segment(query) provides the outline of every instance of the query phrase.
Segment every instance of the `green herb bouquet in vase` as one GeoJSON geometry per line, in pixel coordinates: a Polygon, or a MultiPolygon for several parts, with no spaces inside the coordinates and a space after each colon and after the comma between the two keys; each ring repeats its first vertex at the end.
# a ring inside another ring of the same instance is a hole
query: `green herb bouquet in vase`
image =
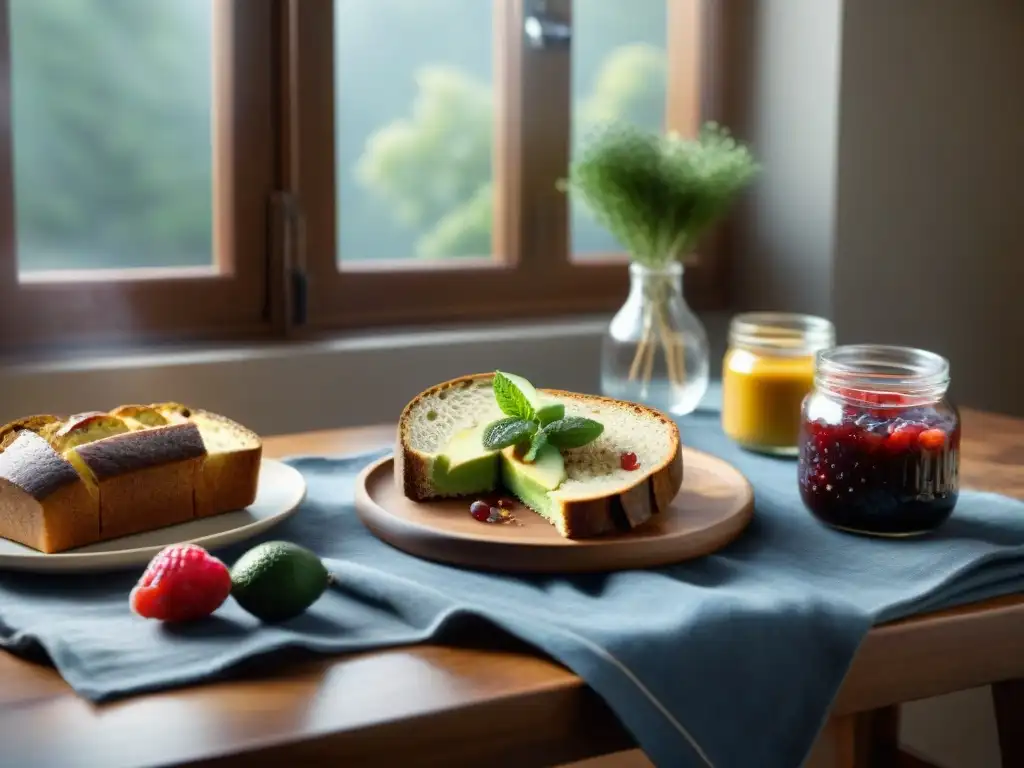
{"type": "Polygon", "coordinates": [[[607,125],[592,135],[572,164],[562,188],[577,196],[589,211],[630,253],[630,288],[626,302],[612,320],[602,348],[602,391],[608,396],[646,404],[677,416],[693,412],[706,392],[709,378],[709,353],[705,328],[682,297],[683,266],[694,262],[697,240],[726,213],[731,203],[759,169],[750,151],[715,124],[707,124],[694,140],[674,134],[663,135],[627,125],[607,125]]]}

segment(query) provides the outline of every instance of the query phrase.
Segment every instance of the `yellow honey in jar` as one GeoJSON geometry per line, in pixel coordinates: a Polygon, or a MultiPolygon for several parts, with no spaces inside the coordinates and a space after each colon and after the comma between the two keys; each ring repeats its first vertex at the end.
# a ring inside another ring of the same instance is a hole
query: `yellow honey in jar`
{"type": "Polygon", "coordinates": [[[803,399],[813,389],[816,352],[834,346],[834,328],[828,320],[806,315],[779,313],[745,313],[735,317],[730,325],[729,346],[723,364],[722,426],[725,433],[744,448],[773,454],[796,455],[803,399]]]}

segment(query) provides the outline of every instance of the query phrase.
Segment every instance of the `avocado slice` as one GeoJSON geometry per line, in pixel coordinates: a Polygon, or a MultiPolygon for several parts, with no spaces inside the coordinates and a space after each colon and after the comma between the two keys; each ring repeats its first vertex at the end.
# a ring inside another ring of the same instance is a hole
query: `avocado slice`
{"type": "Polygon", "coordinates": [[[565,409],[563,404],[540,394],[528,380],[515,374],[503,373],[523,393],[533,408],[542,427],[554,421],[564,418],[565,409]]]}
{"type": "Polygon", "coordinates": [[[453,435],[444,452],[435,457],[432,470],[432,481],[436,490],[444,494],[463,495],[493,490],[497,486],[499,474],[499,463],[497,451],[483,448],[483,434],[486,424],[481,424],[460,431],[453,435]]]}
{"type": "Polygon", "coordinates": [[[550,423],[564,418],[565,412],[564,404],[556,401],[549,400],[535,409],[541,427],[547,426],[550,423]]]}
{"type": "Polygon", "coordinates": [[[550,515],[552,505],[549,492],[557,489],[567,477],[564,459],[558,449],[550,445],[546,445],[539,450],[534,462],[528,464],[516,455],[514,446],[503,449],[501,453],[502,477],[503,485],[534,511],[546,517],[550,515]]]}

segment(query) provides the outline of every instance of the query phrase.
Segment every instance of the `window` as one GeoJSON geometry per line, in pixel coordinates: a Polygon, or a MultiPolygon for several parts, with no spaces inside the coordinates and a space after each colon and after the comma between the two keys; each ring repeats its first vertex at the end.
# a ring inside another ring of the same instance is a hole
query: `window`
{"type": "Polygon", "coordinates": [[[589,125],[608,118],[692,132],[698,124],[702,42],[707,23],[700,0],[632,0],[628,3],[576,0],[14,0],[0,0],[0,82],[5,82],[0,138],[0,345],[275,335],[374,326],[610,310],[622,301],[627,283],[620,247],[555,187],[589,125]],[[544,46],[532,46],[529,29],[549,30],[544,46]]]}
{"type": "Polygon", "coordinates": [[[182,339],[254,333],[263,323],[267,261],[266,204],[274,185],[271,72],[271,0],[7,0],[0,5],[0,82],[7,83],[0,115],[0,341],[9,346],[150,338],[182,339]]]}

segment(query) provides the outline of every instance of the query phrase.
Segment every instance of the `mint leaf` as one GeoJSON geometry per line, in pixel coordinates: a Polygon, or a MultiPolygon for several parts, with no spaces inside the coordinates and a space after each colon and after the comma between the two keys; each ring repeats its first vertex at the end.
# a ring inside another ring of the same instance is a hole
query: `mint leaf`
{"type": "Polygon", "coordinates": [[[492,386],[497,403],[502,412],[509,416],[524,420],[531,420],[534,416],[534,410],[526,396],[509,378],[499,371],[494,374],[492,386]]]}
{"type": "Polygon", "coordinates": [[[507,417],[491,423],[483,430],[483,446],[489,450],[499,450],[530,438],[538,430],[535,422],[514,417],[507,417]]]}
{"type": "Polygon", "coordinates": [[[529,447],[522,460],[527,463],[531,463],[535,461],[538,453],[548,442],[548,436],[546,432],[542,430],[533,434],[529,447]]]}
{"type": "Polygon", "coordinates": [[[544,430],[547,436],[547,441],[558,448],[563,449],[578,448],[591,442],[602,434],[604,427],[601,423],[584,417],[567,417],[553,422],[547,425],[544,430]]]}

